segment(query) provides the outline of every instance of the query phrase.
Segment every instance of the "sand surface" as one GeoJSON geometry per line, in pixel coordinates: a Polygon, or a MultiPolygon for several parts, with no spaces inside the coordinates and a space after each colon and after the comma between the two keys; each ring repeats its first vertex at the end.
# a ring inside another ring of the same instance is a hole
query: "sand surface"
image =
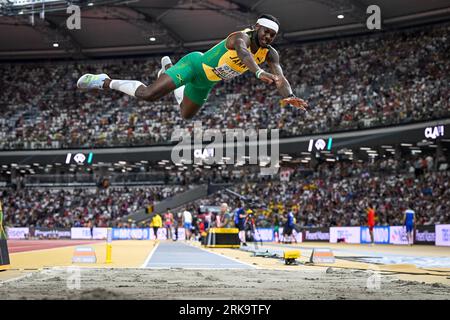
{"type": "Polygon", "coordinates": [[[207,299],[287,299],[292,300],[315,299],[450,299],[450,286],[436,283],[432,284],[400,280],[390,275],[368,271],[328,268],[313,270],[302,270],[300,266],[292,266],[292,271],[276,270],[217,270],[145,269],[139,268],[117,269],[103,269],[91,268],[69,269],[65,267],[47,269],[27,274],[21,278],[0,284],[0,296],[5,299],[192,299],[196,300],[207,299]]]}

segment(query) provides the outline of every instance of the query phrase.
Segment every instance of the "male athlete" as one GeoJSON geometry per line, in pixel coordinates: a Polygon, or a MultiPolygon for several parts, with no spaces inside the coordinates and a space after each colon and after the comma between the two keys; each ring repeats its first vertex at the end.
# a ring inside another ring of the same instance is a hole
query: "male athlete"
{"type": "Polygon", "coordinates": [[[306,111],[307,103],[294,95],[288,81],[284,76],[280,65],[278,52],[270,45],[274,40],[279,30],[279,23],[277,19],[270,15],[265,14],[260,16],[252,29],[247,29],[233,33],[205,53],[197,52],[192,52],[183,57],[172,67],[168,67],[171,63],[163,62],[163,71],[155,82],[148,86],[136,80],[111,80],[107,74],[94,75],[85,73],[77,82],[78,89],[110,89],[117,90],[137,98],[149,101],[155,101],[170,93],[178,88],[185,87],[176,92],[176,98],[181,110],[182,117],[186,119],[192,118],[206,101],[210,91],[219,81],[231,79],[248,71],[253,72],[257,78],[268,84],[275,84],[282,98],[282,104],[288,104],[306,111]],[[266,60],[271,72],[266,71],[259,67],[266,60]]]}
{"type": "Polygon", "coordinates": [[[413,245],[414,239],[414,228],[416,219],[414,210],[412,210],[413,205],[409,203],[409,206],[407,210],[405,210],[404,215],[403,223],[405,226],[407,235],[408,243],[411,247],[413,245]]]}
{"type": "Polygon", "coordinates": [[[292,243],[292,237],[294,240],[297,244],[297,240],[293,232],[295,229],[295,219],[294,215],[292,211],[288,211],[286,221],[283,230],[283,243],[292,243]]]}
{"type": "Polygon", "coordinates": [[[375,223],[375,210],[372,204],[369,204],[369,206],[367,209],[367,223],[369,230],[371,241],[371,245],[374,245],[374,232],[373,234],[375,223]]]}

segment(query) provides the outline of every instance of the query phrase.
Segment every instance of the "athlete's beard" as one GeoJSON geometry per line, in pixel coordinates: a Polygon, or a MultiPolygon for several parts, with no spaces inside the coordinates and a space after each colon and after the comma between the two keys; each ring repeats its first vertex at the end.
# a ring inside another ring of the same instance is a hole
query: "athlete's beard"
{"type": "Polygon", "coordinates": [[[253,35],[254,41],[258,47],[262,47],[261,46],[259,41],[258,32],[256,29],[253,35]]]}

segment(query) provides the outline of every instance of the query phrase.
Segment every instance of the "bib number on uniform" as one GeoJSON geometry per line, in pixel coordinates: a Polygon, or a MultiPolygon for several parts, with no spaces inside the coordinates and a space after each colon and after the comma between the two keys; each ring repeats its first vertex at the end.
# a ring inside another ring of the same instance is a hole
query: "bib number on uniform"
{"type": "Polygon", "coordinates": [[[232,69],[229,65],[225,64],[222,65],[217,67],[213,69],[214,73],[219,77],[224,80],[228,80],[233,78],[241,74],[241,73],[238,72],[232,69]]]}

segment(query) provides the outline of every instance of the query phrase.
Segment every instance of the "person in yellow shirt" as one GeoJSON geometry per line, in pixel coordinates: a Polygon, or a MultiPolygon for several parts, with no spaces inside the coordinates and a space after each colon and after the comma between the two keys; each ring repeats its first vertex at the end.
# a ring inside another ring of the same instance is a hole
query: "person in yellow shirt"
{"type": "Polygon", "coordinates": [[[150,225],[153,229],[155,237],[155,239],[158,239],[158,229],[162,227],[162,219],[161,217],[157,212],[152,218],[150,225]]]}

